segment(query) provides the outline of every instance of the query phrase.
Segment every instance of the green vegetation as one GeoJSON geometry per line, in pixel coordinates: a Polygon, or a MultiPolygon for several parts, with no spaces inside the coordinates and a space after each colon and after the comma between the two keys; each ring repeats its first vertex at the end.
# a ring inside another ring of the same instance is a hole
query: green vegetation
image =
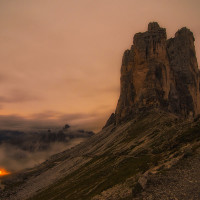
{"type": "Polygon", "coordinates": [[[57,200],[62,199],[83,199],[87,200],[94,196],[111,187],[119,183],[124,182],[127,178],[132,176],[140,172],[145,172],[149,167],[149,163],[151,163],[152,159],[150,155],[143,155],[139,157],[129,157],[123,160],[116,165],[117,157],[113,156],[108,156],[104,155],[103,157],[96,157],[74,172],[64,178],[46,190],[36,196],[31,200],[38,199],[36,200],[55,199],[57,200]]]}
{"type": "MultiPolygon", "coordinates": [[[[132,177],[139,173],[143,173],[153,166],[157,166],[164,157],[166,152],[177,152],[182,145],[189,142],[200,139],[200,125],[197,125],[191,128],[185,128],[191,126],[188,124],[184,125],[184,131],[178,130],[176,126],[173,126],[172,122],[168,123],[168,119],[159,117],[159,124],[157,124],[157,118],[150,115],[143,118],[138,119],[123,133],[125,137],[122,139],[121,144],[125,143],[133,142],[133,144],[117,153],[112,153],[114,147],[112,147],[101,155],[93,157],[91,160],[73,172],[67,175],[34,197],[30,200],[59,200],[63,199],[72,200],[89,200],[94,196],[118,184],[125,182],[127,178],[132,177]],[[147,136],[148,142],[144,147],[142,137],[147,136]],[[140,147],[135,150],[134,155],[129,155],[135,147],[140,147]],[[157,126],[162,127],[158,130],[157,126]],[[141,137],[141,141],[137,139],[141,137]]],[[[136,183],[133,187],[133,194],[141,192],[142,187],[136,183]]],[[[177,126],[181,127],[181,123],[177,126]]],[[[161,167],[159,171],[163,171],[161,167]]]]}
{"type": "Polygon", "coordinates": [[[191,142],[195,140],[199,140],[200,138],[200,124],[198,124],[195,126],[190,128],[185,131],[180,135],[176,138],[176,141],[179,143],[187,143],[191,142]]]}
{"type": "Polygon", "coordinates": [[[156,123],[156,119],[154,119],[154,121],[148,119],[150,118],[144,118],[140,117],[137,122],[133,122],[130,126],[127,131],[127,135],[126,136],[122,142],[127,143],[125,142],[129,142],[138,137],[140,137],[144,136],[145,131],[146,131],[150,128],[156,123]]]}

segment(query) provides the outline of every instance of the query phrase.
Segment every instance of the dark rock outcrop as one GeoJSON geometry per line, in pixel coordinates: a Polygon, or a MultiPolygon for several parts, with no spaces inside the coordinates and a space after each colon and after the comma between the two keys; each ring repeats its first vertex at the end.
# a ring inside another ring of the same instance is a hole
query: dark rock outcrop
{"type": "Polygon", "coordinates": [[[167,47],[168,57],[170,65],[170,69],[172,73],[174,79],[170,85],[169,102],[169,110],[176,113],[179,113],[185,116],[196,116],[200,113],[199,78],[199,72],[198,65],[196,57],[194,42],[194,38],[193,34],[190,30],[186,28],[182,28],[176,33],[174,38],[169,39],[167,42],[167,47]]]}
{"type": "Polygon", "coordinates": [[[114,114],[113,112],[107,121],[104,127],[103,128],[103,129],[108,126],[112,124],[115,124],[116,120],[115,116],[115,112],[114,114]]]}
{"type": "Polygon", "coordinates": [[[63,129],[65,130],[70,128],[70,125],[66,124],[63,129]]]}
{"type": "Polygon", "coordinates": [[[115,114],[111,119],[116,119],[114,123],[118,123],[131,116],[146,109],[159,108],[186,117],[195,117],[200,113],[199,78],[199,71],[196,57],[193,34],[189,29],[185,28],[180,29],[175,35],[175,37],[167,40],[166,29],[160,27],[156,21],[148,24],[148,32],[140,33],[135,34],[132,45],[130,50],[126,50],[123,56],[121,70],[121,86],[120,95],[116,109],[115,114]]]}

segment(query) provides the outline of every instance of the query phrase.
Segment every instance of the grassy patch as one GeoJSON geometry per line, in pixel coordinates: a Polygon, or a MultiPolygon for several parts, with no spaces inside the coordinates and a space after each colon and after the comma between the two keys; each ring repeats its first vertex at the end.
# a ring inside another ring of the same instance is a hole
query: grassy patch
{"type": "Polygon", "coordinates": [[[176,141],[179,143],[188,143],[193,141],[196,140],[200,139],[200,126],[199,124],[195,126],[191,128],[190,128],[185,131],[180,135],[176,138],[176,141]]]}
{"type": "Polygon", "coordinates": [[[137,158],[133,157],[126,158],[122,161],[116,166],[115,165],[116,157],[108,156],[104,155],[103,157],[98,157],[94,158],[76,171],[65,177],[61,180],[33,198],[30,199],[35,200],[44,200],[57,199],[55,200],[64,199],[70,200],[79,199],[88,200],[92,197],[113,186],[120,183],[124,182],[127,178],[132,176],[139,172],[145,172],[149,167],[149,163],[151,163],[151,156],[147,155],[144,155],[137,158]]]}
{"type": "Polygon", "coordinates": [[[147,121],[143,119],[142,119],[140,120],[136,123],[133,123],[127,130],[127,134],[123,141],[122,142],[124,143],[129,142],[133,140],[139,136],[143,136],[143,133],[147,130],[153,125],[147,121]]]}

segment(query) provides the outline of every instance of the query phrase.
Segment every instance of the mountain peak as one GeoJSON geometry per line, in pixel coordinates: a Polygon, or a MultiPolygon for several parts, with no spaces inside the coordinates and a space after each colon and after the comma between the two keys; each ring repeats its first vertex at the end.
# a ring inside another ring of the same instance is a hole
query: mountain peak
{"type": "Polygon", "coordinates": [[[133,44],[130,50],[125,51],[122,59],[121,74],[121,79],[120,77],[121,84],[120,95],[114,116],[111,117],[108,124],[113,123],[118,123],[126,119],[129,119],[136,114],[145,110],[155,108],[161,109],[178,115],[187,118],[192,118],[200,114],[200,93],[199,89],[200,81],[199,72],[194,43],[194,37],[192,32],[185,27],[177,31],[174,38],[167,39],[166,30],[165,28],[161,28],[157,22],[151,22],[148,26],[148,32],[136,33],[133,40],[133,44]]]}
{"type": "Polygon", "coordinates": [[[156,22],[150,22],[148,25],[148,31],[155,31],[160,29],[160,27],[158,23],[156,22]]]}

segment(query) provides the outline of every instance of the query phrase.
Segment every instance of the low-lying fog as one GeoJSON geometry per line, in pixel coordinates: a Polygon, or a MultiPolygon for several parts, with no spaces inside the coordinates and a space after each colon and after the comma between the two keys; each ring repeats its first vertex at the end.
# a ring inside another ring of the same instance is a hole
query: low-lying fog
{"type": "Polygon", "coordinates": [[[77,139],[73,139],[68,143],[56,142],[52,144],[50,144],[49,148],[45,150],[33,152],[31,152],[21,149],[18,147],[10,144],[6,144],[6,143],[0,145],[0,167],[2,167],[10,171],[16,171],[24,169],[33,167],[46,160],[52,155],[61,152],[74,146],[80,143],[86,139],[84,138],[79,138],[77,139]]]}
{"type": "Polygon", "coordinates": [[[61,152],[74,146],[82,142],[88,138],[93,135],[93,132],[89,132],[81,130],[74,130],[68,127],[64,129],[57,132],[53,132],[49,131],[38,133],[26,133],[18,131],[0,131],[0,168],[4,168],[9,171],[13,172],[33,167],[41,163],[46,160],[52,155],[61,152]]]}

